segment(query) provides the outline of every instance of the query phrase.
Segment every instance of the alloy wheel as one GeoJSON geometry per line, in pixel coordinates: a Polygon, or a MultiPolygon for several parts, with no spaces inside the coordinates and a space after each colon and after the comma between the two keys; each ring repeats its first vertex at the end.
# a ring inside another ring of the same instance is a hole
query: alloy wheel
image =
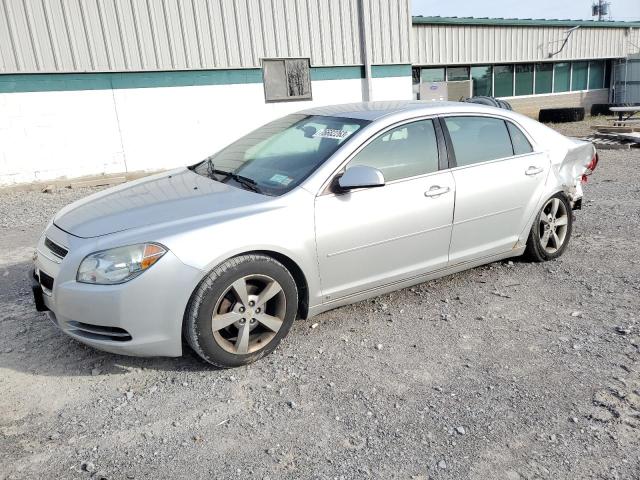
{"type": "Polygon", "coordinates": [[[539,219],[540,223],[540,244],[547,254],[553,254],[560,250],[564,243],[567,235],[567,228],[569,220],[568,216],[569,214],[565,204],[558,197],[550,198],[541,210],[539,219]]]}
{"type": "Polygon", "coordinates": [[[257,274],[242,277],[233,282],[219,298],[213,311],[211,323],[214,339],[222,348],[231,353],[241,355],[255,352],[263,348],[271,342],[282,326],[285,318],[286,310],[286,300],[284,292],[280,284],[270,276],[257,274]]]}

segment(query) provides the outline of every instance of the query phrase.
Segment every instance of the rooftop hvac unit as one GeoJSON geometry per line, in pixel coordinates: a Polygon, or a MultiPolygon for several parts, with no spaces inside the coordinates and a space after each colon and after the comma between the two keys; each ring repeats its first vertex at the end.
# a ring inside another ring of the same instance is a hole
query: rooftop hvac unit
{"type": "Polygon", "coordinates": [[[600,18],[608,15],[609,13],[609,3],[607,2],[599,2],[592,5],[592,16],[596,16],[600,18]]]}

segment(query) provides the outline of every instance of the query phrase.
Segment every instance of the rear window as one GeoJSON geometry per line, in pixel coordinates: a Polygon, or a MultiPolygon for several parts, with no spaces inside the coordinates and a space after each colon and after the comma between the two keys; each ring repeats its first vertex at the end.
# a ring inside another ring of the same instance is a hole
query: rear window
{"type": "Polygon", "coordinates": [[[462,116],[444,118],[450,136],[458,166],[465,166],[487,161],[514,156],[510,136],[504,121],[500,119],[487,117],[467,117],[462,116]]]}

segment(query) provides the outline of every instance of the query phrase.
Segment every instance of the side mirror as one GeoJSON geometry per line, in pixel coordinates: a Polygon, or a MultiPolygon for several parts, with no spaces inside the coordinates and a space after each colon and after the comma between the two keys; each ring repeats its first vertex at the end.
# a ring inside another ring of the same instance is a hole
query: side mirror
{"type": "Polygon", "coordinates": [[[356,165],[347,169],[343,175],[339,178],[338,183],[339,187],[344,190],[348,190],[362,188],[380,187],[385,185],[384,177],[381,171],[373,167],[361,165],[356,165]]]}

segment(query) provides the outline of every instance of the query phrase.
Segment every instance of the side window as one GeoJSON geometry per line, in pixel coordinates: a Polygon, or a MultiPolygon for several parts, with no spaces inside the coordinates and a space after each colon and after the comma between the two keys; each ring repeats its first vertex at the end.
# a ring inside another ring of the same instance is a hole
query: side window
{"type": "Polygon", "coordinates": [[[347,166],[364,165],[379,169],[383,174],[386,182],[434,172],[438,170],[438,153],[436,135],[432,120],[423,120],[400,126],[381,135],[370,143],[351,160],[347,166]]]}
{"type": "Polygon", "coordinates": [[[510,134],[513,147],[513,151],[515,155],[519,155],[529,153],[533,151],[532,147],[525,135],[524,135],[520,129],[510,122],[506,122],[510,134]]]}
{"type": "Polygon", "coordinates": [[[487,117],[447,117],[445,122],[450,135],[458,167],[513,156],[513,151],[510,136],[504,121],[500,119],[487,117]]]}

